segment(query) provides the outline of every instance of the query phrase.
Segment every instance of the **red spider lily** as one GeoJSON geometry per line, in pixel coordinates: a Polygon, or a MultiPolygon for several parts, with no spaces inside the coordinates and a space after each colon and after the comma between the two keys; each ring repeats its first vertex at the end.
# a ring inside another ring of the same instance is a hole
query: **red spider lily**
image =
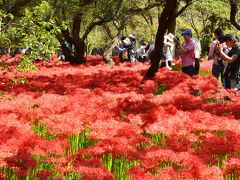
{"type": "Polygon", "coordinates": [[[27,171],[29,169],[35,168],[37,165],[37,161],[34,159],[33,158],[31,154],[31,149],[28,147],[23,147],[21,148],[20,148],[16,156],[12,156],[12,157],[5,158],[5,160],[7,163],[9,167],[14,167],[19,168],[20,171],[18,172],[25,172],[25,170],[27,171]]]}
{"type": "Polygon", "coordinates": [[[93,155],[99,157],[103,155],[104,154],[109,154],[109,153],[113,154],[114,157],[123,156],[123,157],[127,157],[130,155],[135,154],[137,150],[135,148],[136,143],[134,146],[131,145],[129,140],[127,138],[117,137],[113,138],[115,139],[109,139],[101,141],[96,145],[86,149],[80,151],[80,154],[83,155],[93,155]]]}
{"type": "Polygon", "coordinates": [[[0,56],[0,62],[5,61],[11,58],[12,58],[12,56],[8,54],[7,54],[0,56]]]}
{"type": "MultiPolygon", "coordinates": [[[[0,167],[7,166],[18,171],[21,176],[26,176],[31,169],[36,167],[38,163],[34,162],[32,155],[44,156],[42,162],[54,165],[54,172],[60,174],[58,178],[66,178],[67,174],[78,173],[82,175],[81,179],[113,179],[115,173],[107,171],[100,159],[110,154],[114,160],[119,159],[135,160],[140,164],[129,170],[130,179],[162,179],[166,178],[175,179],[179,178],[186,179],[223,179],[223,175],[234,174],[237,178],[238,162],[237,153],[239,149],[239,102],[240,98],[239,93],[221,89],[217,89],[217,81],[210,76],[202,77],[196,76],[191,78],[182,73],[163,69],[159,70],[154,79],[145,81],[144,85],[140,83],[149,65],[140,63],[133,64],[124,63],[111,67],[104,65],[100,56],[91,56],[87,64],[72,66],[67,63],[56,63],[54,57],[51,63],[38,63],[39,71],[30,73],[15,72],[9,72],[5,75],[0,75],[0,80],[7,84],[0,85],[0,89],[5,91],[0,97],[0,138],[0,167]],[[82,133],[87,128],[91,129],[85,135],[96,142],[79,151],[71,156],[67,156],[64,152],[69,148],[67,141],[67,136],[82,133]],[[32,124],[44,124],[48,129],[41,135],[35,135],[31,129],[32,124]],[[154,138],[157,133],[163,134],[162,147],[157,147],[150,142],[150,136],[155,144],[154,138]],[[154,95],[159,84],[168,88],[160,95],[154,95]],[[28,80],[24,83],[18,83],[10,86],[10,82],[21,77],[28,80]],[[53,134],[56,139],[50,140],[43,139],[45,134],[53,134]],[[27,150],[24,159],[24,153],[19,151],[23,147],[27,150]],[[222,155],[226,159],[219,159],[222,155]],[[56,155],[48,158],[52,154],[56,155]]],[[[16,64],[13,58],[8,57],[7,63],[12,62],[11,67],[16,64]]]]}
{"type": "Polygon", "coordinates": [[[182,73],[173,71],[169,71],[165,68],[164,68],[160,70],[156,75],[154,79],[154,81],[162,85],[170,88],[174,87],[180,83],[184,82],[185,80],[190,78],[190,77],[182,73]]]}
{"type": "Polygon", "coordinates": [[[144,167],[144,169],[151,171],[158,169],[161,164],[158,162],[166,163],[173,162],[177,161],[177,154],[170,150],[161,148],[159,147],[153,146],[150,148],[148,148],[139,152],[138,155],[139,158],[142,159],[141,164],[142,167],[144,167]]]}
{"type": "MultiPolygon", "coordinates": [[[[69,157],[56,157],[58,158],[54,157],[48,157],[50,158],[46,158],[44,161],[44,162],[49,163],[50,163],[56,166],[58,170],[59,169],[61,168],[64,169],[66,167],[68,167],[68,164],[70,160],[73,160],[68,158],[69,157]]],[[[71,168],[67,168],[64,170],[69,169],[71,168]]],[[[59,172],[61,172],[60,170],[59,172]]]]}
{"type": "Polygon", "coordinates": [[[118,101],[119,106],[120,106],[118,110],[125,112],[138,113],[144,113],[151,112],[153,108],[154,109],[156,105],[147,99],[140,99],[138,100],[131,97],[126,97],[128,98],[120,99],[118,101]]]}
{"type": "Polygon", "coordinates": [[[226,135],[220,136],[221,137],[212,134],[211,136],[206,136],[202,135],[200,138],[202,141],[201,147],[207,152],[213,154],[236,154],[238,151],[240,147],[240,142],[239,137],[240,135],[230,131],[231,132],[227,132],[223,133],[226,135]]]}
{"type": "Polygon", "coordinates": [[[205,61],[207,60],[201,62],[201,70],[210,71],[212,70],[212,63],[214,62],[210,61],[205,61]]]}
{"type": "Polygon", "coordinates": [[[107,139],[111,139],[115,137],[130,137],[134,135],[140,135],[143,131],[138,126],[129,124],[130,123],[115,121],[116,120],[100,121],[101,120],[97,121],[90,126],[91,131],[88,136],[95,140],[98,139],[96,140],[103,139],[101,140],[107,139]]]}
{"type": "Polygon", "coordinates": [[[70,148],[70,147],[68,143],[67,144],[66,140],[61,140],[56,139],[52,140],[48,140],[50,141],[44,140],[39,141],[37,145],[35,146],[34,153],[36,153],[38,155],[47,155],[45,154],[47,153],[49,154],[62,155],[66,152],[64,151],[70,148]],[[46,153],[45,153],[42,152],[46,152],[46,153]],[[44,153],[43,154],[42,154],[40,153],[44,153]]]}
{"type": "Polygon", "coordinates": [[[138,126],[142,126],[144,124],[143,120],[144,120],[142,116],[141,115],[137,115],[129,113],[126,117],[125,115],[125,122],[129,122],[130,123],[138,126]]]}
{"type": "Polygon", "coordinates": [[[163,117],[159,114],[156,122],[147,126],[146,128],[146,132],[150,134],[155,134],[160,133],[168,135],[175,134],[175,132],[178,132],[179,135],[185,135],[192,131],[192,120],[187,116],[185,112],[179,111],[177,111],[179,112],[175,115],[168,118],[163,117]]]}
{"type": "Polygon", "coordinates": [[[181,137],[174,136],[170,137],[165,141],[168,147],[175,152],[189,151],[188,150],[190,147],[191,149],[192,143],[187,138],[181,137]]]}
{"type": "Polygon", "coordinates": [[[223,174],[222,170],[218,167],[214,166],[210,167],[204,168],[201,169],[201,176],[199,177],[206,179],[222,180],[222,176],[223,174]]]}
{"type": "Polygon", "coordinates": [[[239,157],[237,157],[233,158],[235,157],[231,158],[227,161],[226,166],[225,174],[234,174],[238,177],[240,174],[240,161],[239,157]]]}
{"type": "Polygon", "coordinates": [[[47,179],[51,176],[51,172],[48,170],[41,170],[40,172],[36,173],[36,178],[37,176],[40,180],[44,180],[47,179]]]}
{"type": "Polygon", "coordinates": [[[178,179],[179,177],[179,176],[178,172],[171,167],[168,167],[164,170],[159,172],[158,176],[156,177],[159,179],[178,179]]]}
{"type": "Polygon", "coordinates": [[[83,178],[84,179],[98,179],[96,180],[104,179],[111,180],[113,179],[113,175],[106,169],[101,168],[97,168],[82,166],[78,166],[72,169],[74,170],[72,171],[77,172],[84,175],[83,178]]]}
{"type": "Polygon", "coordinates": [[[20,169],[16,171],[16,176],[22,178],[28,175],[28,170],[26,169],[20,169]]]}
{"type": "Polygon", "coordinates": [[[130,168],[128,172],[131,178],[131,179],[136,180],[143,180],[141,179],[148,180],[153,180],[155,179],[153,175],[149,173],[144,172],[144,170],[137,166],[132,167],[131,170],[130,168]]]}
{"type": "Polygon", "coordinates": [[[6,175],[4,173],[0,173],[0,180],[6,180],[6,175]]]}
{"type": "Polygon", "coordinates": [[[103,167],[101,163],[101,160],[98,158],[85,159],[79,156],[74,156],[73,165],[75,167],[80,166],[84,166],[88,167],[99,168],[97,167],[101,168],[103,167]]]}

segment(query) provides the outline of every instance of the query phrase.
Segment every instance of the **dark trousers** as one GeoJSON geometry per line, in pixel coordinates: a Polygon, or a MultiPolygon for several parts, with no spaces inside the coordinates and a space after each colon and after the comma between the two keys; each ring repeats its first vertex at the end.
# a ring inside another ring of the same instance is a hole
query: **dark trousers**
{"type": "Polygon", "coordinates": [[[220,75],[221,80],[222,82],[223,78],[223,67],[224,66],[220,65],[213,64],[212,69],[212,75],[218,79],[220,75]]]}
{"type": "Polygon", "coordinates": [[[182,67],[182,72],[190,76],[193,76],[195,74],[195,70],[193,66],[193,65],[190,66],[182,67]]]}
{"type": "MultiPolygon", "coordinates": [[[[160,62],[160,66],[159,67],[161,68],[166,67],[166,61],[164,60],[165,61],[161,60],[160,62]]],[[[172,62],[171,61],[167,61],[167,65],[170,67],[172,67],[172,62]]]]}
{"type": "Polygon", "coordinates": [[[200,63],[200,59],[199,58],[195,58],[195,66],[194,67],[196,76],[198,73],[199,75],[200,63]]]}
{"type": "Polygon", "coordinates": [[[230,83],[230,79],[227,75],[223,75],[223,67],[224,69],[223,65],[219,65],[213,64],[212,69],[212,75],[218,79],[220,77],[222,85],[223,83],[224,88],[229,88],[231,87],[230,83]]]}
{"type": "Polygon", "coordinates": [[[231,88],[231,81],[230,77],[226,76],[225,75],[222,79],[223,84],[224,88],[229,89],[231,88]]]}

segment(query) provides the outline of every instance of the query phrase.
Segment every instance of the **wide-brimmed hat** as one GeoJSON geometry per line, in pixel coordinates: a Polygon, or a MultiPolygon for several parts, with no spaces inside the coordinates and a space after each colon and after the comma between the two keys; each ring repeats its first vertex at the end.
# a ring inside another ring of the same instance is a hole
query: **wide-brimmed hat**
{"type": "Polygon", "coordinates": [[[136,35],[134,34],[129,34],[128,38],[129,37],[135,39],[136,39],[136,35]]]}
{"type": "Polygon", "coordinates": [[[174,41],[175,36],[171,33],[168,34],[164,36],[165,41],[168,41],[173,43],[174,41]]]}
{"type": "Polygon", "coordinates": [[[131,40],[129,38],[125,38],[123,41],[126,45],[130,45],[131,44],[131,40]]]}

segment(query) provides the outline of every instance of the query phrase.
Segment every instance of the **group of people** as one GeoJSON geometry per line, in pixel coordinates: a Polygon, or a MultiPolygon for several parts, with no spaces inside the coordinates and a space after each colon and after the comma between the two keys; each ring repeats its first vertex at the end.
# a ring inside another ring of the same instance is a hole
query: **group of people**
{"type": "Polygon", "coordinates": [[[239,90],[240,88],[240,46],[238,42],[238,40],[234,35],[230,34],[228,34],[224,35],[223,29],[217,28],[214,32],[215,39],[211,44],[209,52],[208,57],[209,60],[213,59],[212,74],[212,75],[218,79],[220,76],[223,86],[228,89],[233,88],[239,90]]]}
{"type": "MultiPolygon", "coordinates": [[[[240,89],[240,46],[238,42],[238,39],[231,34],[224,35],[223,30],[217,27],[214,32],[215,39],[211,42],[210,48],[208,54],[208,60],[213,60],[212,71],[212,75],[218,79],[220,76],[223,86],[228,89],[231,88],[240,89]]],[[[163,57],[160,62],[159,67],[165,67],[171,70],[174,63],[173,61],[175,53],[181,57],[182,67],[182,72],[190,76],[198,74],[200,67],[201,45],[198,39],[193,37],[192,29],[186,29],[181,32],[181,34],[184,40],[183,44],[180,43],[179,39],[170,33],[164,36],[163,57]]],[[[117,47],[119,51],[119,57],[121,62],[131,62],[140,61],[140,62],[151,61],[153,57],[154,44],[149,45],[147,42],[143,42],[140,47],[141,48],[136,49],[136,36],[133,34],[128,35],[130,36],[122,38],[122,43],[117,47]]]]}
{"type": "MultiPolygon", "coordinates": [[[[195,74],[198,74],[199,70],[199,61],[201,52],[201,48],[200,41],[192,38],[192,31],[190,30],[186,30],[182,32],[182,35],[187,35],[184,38],[186,42],[186,46],[181,46],[179,42],[179,39],[176,37],[171,33],[167,34],[164,37],[163,48],[163,57],[160,62],[159,66],[160,68],[165,67],[170,70],[172,70],[172,65],[175,65],[174,64],[173,60],[176,52],[180,55],[182,54],[184,60],[183,61],[183,72],[184,72],[191,76],[195,74]],[[186,53],[187,51],[182,47],[185,47],[189,49],[194,51],[191,56],[191,57],[188,55],[192,53],[186,53]],[[190,67],[188,67],[191,63],[190,64],[192,57],[194,60],[194,70],[190,67]]],[[[143,41],[138,49],[136,47],[136,38],[135,34],[131,34],[127,37],[123,37],[121,40],[120,44],[116,47],[119,52],[119,58],[121,62],[133,62],[138,61],[142,62],[151,61],[153,58],[154,42],[153,44],[149,44],[145,41],[143,41]]]]}
{"type": "MultiPolygon", "coordinates": [[[[151,61],[153,58],[154,43],[149,45],[146,41],[142,41],[139,48],[136,47],[136,38],[135,34],[131,34],[127,37],[123,37],[120,42],[116,47],[119,53],[119,58],[121,62],[135,62],[137,61],[142,62],[151,61]]],[[[176,37],[172,34],[170,33],[164,37],[163,59],[161,60],[160,67],[166,67],[171,70],[171,65],[173,64],[174,48],[175,48],[174,41],[174,37],[176,37]]]]}

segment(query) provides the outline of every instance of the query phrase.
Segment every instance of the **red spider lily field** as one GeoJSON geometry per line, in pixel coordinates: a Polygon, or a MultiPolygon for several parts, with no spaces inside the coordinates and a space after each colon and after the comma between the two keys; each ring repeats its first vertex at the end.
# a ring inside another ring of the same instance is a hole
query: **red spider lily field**
{"type": "Polygon", "coordinates": [[[217,80],[205,73],[211,68],[211,61],[201,63],[203,75],[191,78],[177,71],[169,71],[163,68],[159,70],[154,79],[140,83],[150,65],[146,63],[118,63],[114,66],[109,66],[104,63],[100,56],[88,56],[86,64],[73,66],[65,62],[58,62],[54,57],[48,62],[36,62],[38,70],[33,72],[19,72],[15,69],[19,61],[19,56],[12,57],[5,55],[0,58],[1,67],[0,88],[0,179],[39,179],[70,180],[81,179],[94,180],[129,179],[133,180],[196,179],[220,180],[225,179],[238,179],[240,175],[240,96],[238,92],[226,90],[220,87],[217,80]]]}

